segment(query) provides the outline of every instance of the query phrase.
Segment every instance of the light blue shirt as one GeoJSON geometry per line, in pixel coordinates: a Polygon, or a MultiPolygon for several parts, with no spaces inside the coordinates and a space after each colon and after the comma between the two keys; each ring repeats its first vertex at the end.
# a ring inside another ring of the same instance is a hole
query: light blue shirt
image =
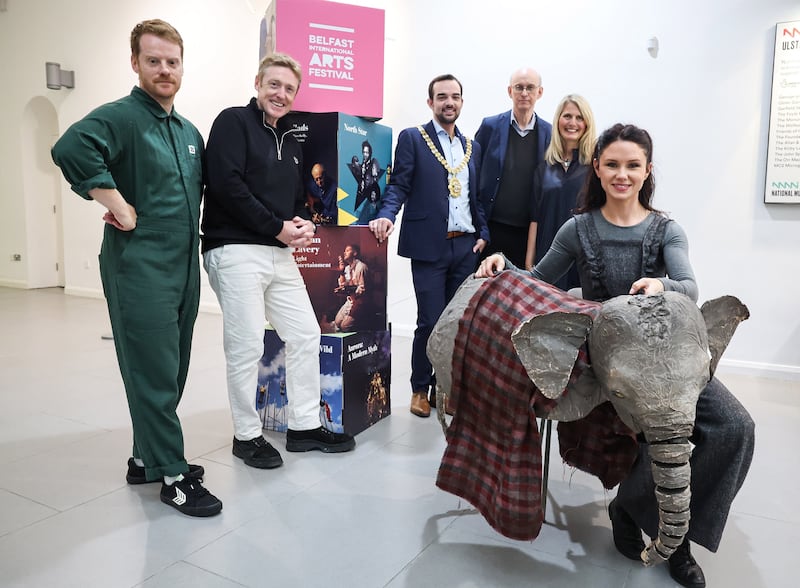
{"type": "Polygon", "coordinates": [[[511,116],[511,125],[514,130],[522,137],[524,137],[530,132],[534,129],[537,118],[536,114],[534,113],[530,121],[524,128],[519,125],[515,118],[514,114],[512,109],[511,116]]]}
{"type": "MultiPolygon", "coordinates": [[[[461,184],[461,194],[457,197],[449,197],[448,231],[461,231],[474,234],[475,229],[472,219],[469,198],[469,165],[455,176],[461,184]]],[[[463,161],[465,154],[460,138],[460,132],[456,129],[455,135],[452,141],[446,132],[434,118],[433,123],[438,141],[442,148],[446,160],[451,168],[455,168],[463,161]]]]}

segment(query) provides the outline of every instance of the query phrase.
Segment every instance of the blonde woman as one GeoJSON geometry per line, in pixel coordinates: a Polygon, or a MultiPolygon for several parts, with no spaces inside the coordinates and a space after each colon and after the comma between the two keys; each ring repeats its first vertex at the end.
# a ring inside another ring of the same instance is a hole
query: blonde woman
{"type": "MultiPolygon", "coordinates": [[[[593,113],[586,99],[576,94],[569,94],[561,100],[556,110],[550,144],[545,152],[544,163],[537,168],[534,181],[534,194],[525,264],[529,270],[542,258],[549,248],[559,228],[570,217],[577,203],[577,196],[591,167],[593,151],[596,139],[596,130],[593,113]]],[[[574,268],[554,285],[566,290],[579,286],[577,272],[574,268]]]]}

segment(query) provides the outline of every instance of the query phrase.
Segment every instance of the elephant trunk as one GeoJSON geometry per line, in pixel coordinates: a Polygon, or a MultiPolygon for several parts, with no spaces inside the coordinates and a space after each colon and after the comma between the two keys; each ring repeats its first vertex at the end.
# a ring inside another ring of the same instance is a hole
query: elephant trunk
{"type": "Polygon", "coordinates": [[[654,441],[649,444],[649,451],[652,463],[652,473],[656,488],[655,492],[659,510],[659,521],[658,536],[642,551],[641,558],[646,567],[666,561],[684,540],[689,528],[691,492],[690,488],[691,472],[689,461],[692,451],[688,438],[682,437],[661,441],[654,441]]]}

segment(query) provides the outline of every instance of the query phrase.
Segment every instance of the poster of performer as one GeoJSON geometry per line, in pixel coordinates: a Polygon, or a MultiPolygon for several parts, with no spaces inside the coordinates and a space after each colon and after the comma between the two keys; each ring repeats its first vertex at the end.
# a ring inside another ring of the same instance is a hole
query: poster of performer
{"type": "Polygon", "coordinates": [[[366,226],[343,227],[339,226],[319,227],[310,247],[295,249],[294,256],[305,282],[322,333],[343,333],[364,330],[381,331],[386,329],[387,261],[387,243],[378,243],[366,226]]]}
{"type": "Polygon", "coordinates": [[[285,117],[286,123],[291,127],[303,150],[303,177],[306,188],[307,204],[317,225],[365,225],[376,216],[391,170],[391,152],[392,132],[390,127],[341,113],[322,113],[292,112],[285,117]]]}
{"type": "Polygon", "coordinates": [[[315,113],[291,112],[285,118],[286,124],[294,130],[294,135],[300,144],[303,151],[303,162],[302,175],[306,193],[306,204],[316,225],[338,225],[338,170],[337,137],[339,116],[335,113],[315,113]]]}
{"type": "Polygon", "coordinates": [[[340,114],[338,135],[339,169],[339,179],[342,192],[339,204],[340,214],[339,225],[351,224],[366,225],[376,217],[391,170],[391,154],[392,132],[390,127],[355,117],[340,114]]]}
{"type": "Polygon", "coordinates": [[[391,336],[389,331],[362,332],[343,338],[344,347],[342,361],[343,382],[345,392],[344,397],[343,424],[344,430],[352,434],[362,431],[390,414],[391,410],[390,395],[391,367],[391,336]]]}

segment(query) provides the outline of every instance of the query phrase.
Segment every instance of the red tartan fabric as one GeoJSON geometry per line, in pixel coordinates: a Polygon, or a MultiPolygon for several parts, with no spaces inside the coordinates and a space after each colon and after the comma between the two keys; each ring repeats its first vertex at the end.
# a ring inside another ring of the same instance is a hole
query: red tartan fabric
{"type": "Polygon", "coordinates": [[[584,419],[570,422],[559,421],[557,427],[560,455],[567,464],[598,477],[605,488],[610,489],[620,483],[630,472],[638,454],[638,446],[635,433],[620,420],[611,402],[605,402],[594,408],[584,419]]]}
{"type": "MultiPolygon", "coordinates": [[[[453,356],[452,400],[456,409],[454,418],[447,431],[447,447],[441,462],[436,483],[440,488],[463,498],[475,506],[493,528],[508,538],[530,540],[538,535],[543,519],[541,508],[541,488],[542,466],[540,440],[535,418],[536,411],[547,413],[556,403],[546,398],[533,386],[511,343],[511,333],[523,322],[533,316],[553,312],[571,312],[587,314],[594,319],[599,313],[601,304],[577,299],[556,288],[520,272],[507,271],[486,282],[475,294],[460,321],[453,356]]],[[[573,431],[572,442],[580,441],[570,451],[570,462],[580,468],[586,450],[590,455],[591,473],[618,470],[601,466],[606,443],[588,443],[578,431],[573,431]]],[[[602,423],[596,423],[592,433],[603,435],[602,423]]],[[[636,443],[629,432],[635,456],[636,443]]],[[[632,459],[618,462],[630,466],[632,459]]]]}

